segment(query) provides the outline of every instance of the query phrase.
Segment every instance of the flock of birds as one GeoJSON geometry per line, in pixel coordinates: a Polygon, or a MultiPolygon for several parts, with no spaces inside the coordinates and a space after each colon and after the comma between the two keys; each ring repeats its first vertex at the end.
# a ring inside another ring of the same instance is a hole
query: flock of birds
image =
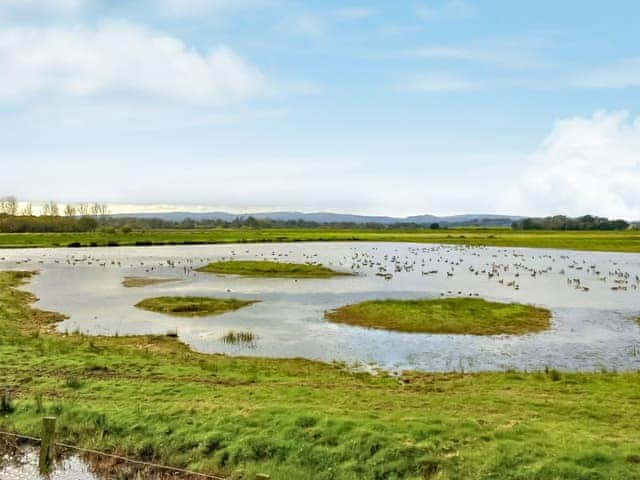
{"type": "MultiPolygon", "coordinates": [[[[537,279],[550,275],[564,276],[568,287],[588,293],[596,283],[612,291],[621,292],[640,289],[640,275],[636,266],[635,271],[628,269],[635,266],[622,264],[611,258],[598,262],[589,262],[581,254],[577,259],[567,255],[538,254],[505,248],[501,249],[480,247],[434,245],[420,247],[399,245],[395,248],[359,245],[341,249],[343,256],[322,261],[319,252],[309,252],[310,245],[303,250],[296,248],[266,250],[262,248],[230,249],[224,257],[209,256],[160,258],[156,257],[109,257],[105,250],[74,252],[61,256],[58,251],[49,251],[34,257],[30,256],[14,259],[0,256],[0,262],[11,261],[15,266],[46,263],[65,264],[71,267],[86,266],[111,267],[141,270],[150,275],[169,270],[176,270],[184,276],[195,275],[194,269],[209,262],[221,260],[246,259],[297,262],[308,264],[323,264],[337,270],[346,271],[359,275],[374,275],[389,281],[398,276],[409,274],[440,277],[447,280],[464,274],[494,282],[502,287],[520,290],[523,278],[537,279]]],[[[461,290],[447,290],[440,295],[463,295],[461,290]]],[[[469,292],[468,296],[478,296],[478,292],[469,292]]]]}

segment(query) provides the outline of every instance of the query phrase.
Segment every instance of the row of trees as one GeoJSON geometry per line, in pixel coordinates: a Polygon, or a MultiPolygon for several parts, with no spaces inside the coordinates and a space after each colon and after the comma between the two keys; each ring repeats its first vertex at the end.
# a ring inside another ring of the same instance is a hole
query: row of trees
{"type": "Polygon", "coordinates": [[[526,218],[513,223],[513,228],[525,230],[621,230],[625,230],[631,226],[627,221],[619,219],[611,220],[607,218],[588,215],[574,218],[560,215],[541,218],[526,218]]]}
{"type": "MultiPolygon", "coordinates": [[[[61,205],[54,201],[48,201],[43,204],[40,212],[40,216],[51,217],[56,217],[60,216],[73,217],[95,216],[102,217],[108,215],[109,210],[107,205],[98,202],[92,203],[83,202],[75,204],[71,204],[61,205]]],[[[34,208],[32,204],[27,202],[20,209],[18,199],[14,196],[8,196],[0,198],[0,214],[11,216],[20,216],[29,217],[34,216],[34,208]]]]}

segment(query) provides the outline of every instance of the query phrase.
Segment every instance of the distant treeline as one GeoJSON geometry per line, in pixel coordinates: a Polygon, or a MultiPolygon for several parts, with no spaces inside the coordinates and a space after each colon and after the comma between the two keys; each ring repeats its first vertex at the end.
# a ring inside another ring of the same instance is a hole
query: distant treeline
{"type": "MultiPolygon", "coordinates": [[[[406,222],[389,224],[344,222],[324,223],[301,220],[286,220],[258,219],[251,217],[239,217],[231,221],[212,219],[195,219],[188,218],[178,221],[165,220],[160,218],[118,217],[88,215],[78,216],[43,215],[39,216],[29,215],[11,215],[0,212],[0,233],[90,232],[99,231],[106,233],[128,233],[134,230],[191,229],[234,228],[263,229],[318,229],[337,230],[341,229],[358,230],[424,230],[445,229],[454,226],[446,223],[419,224],[406,222]]],[[[623,230],[630,228],[630,224],[623,220],[610,220],[606,218],[590,216],[574,218],[562,216],[541,218],[528,218],[512,223],[512,229],[531,230],[623,230]]],[[[454,225],[487,227],[492,225],[485,223],[476,223],[471,221],[454,225]]]]}
{"type": "Polygon", "coordinates": [[[49,216],[21,216],[4,214],[0,214],[0,232],[5,233],[35,233],[58,232],[86,232],[95,231],[98,227],[99,223],[97,219],[91,216],[75,217],[49,216]]]}
{"type": "Polygon", "coordinates": [[[128,233],[134,230],[191,229],[236,228],[269,229],[273,228],[328,229],[371,229],[390,230],[413,229],[430,229],[447,228],[437,223],[428,224],[404,223],[389,224],[371,223],[322,223],[300,220],[289,220],[285,221],[265,219],[257,219],[253,217],[238,217],[232,221],[214,220],[207,219],[197,220],[187,218],[180,221],[173,221],[156,218],[94,216],[90,215],[76,216],[45,215],[40,216],[26,215],[11,215],[4,213],[0,213],[0,233],[33,233],[56,232],[87,232],[100,230],[105,233],[128,233]]]}
{"type": "Polygon", "coordinates": [[[244,217],[238,217],[231,221],[227,221],[219,219],[195,219],[187,218],[177,221],[154,218],[126,217],[117,216],[113,217],[106,217],[100,220],[100,225],[114,228],[139,230],[154,229],[200,229],[223,228],[252,228],[259,229],[280,228],[321,229],[429,229],[446,228],[437,223],[428,224],[404,223],[387,224],[375,223],[366,223],[344,222],[321,223],[312,221],[300,220],[288,220],[258,219],[252,216],[244,217]]]}
{"type": "Polygon", "coordinates": [[[629,222],[619,219],[615,220],[611,220],[607,218],[588,215],[574,218],[559,215],[550,217],[538,218],[528,218],[513,222],[513,229],[532,230],[573,230],[577,231],[584,230],[601,230],[605,231],[620,230],[625,230],[631,227],[629,222]]]}

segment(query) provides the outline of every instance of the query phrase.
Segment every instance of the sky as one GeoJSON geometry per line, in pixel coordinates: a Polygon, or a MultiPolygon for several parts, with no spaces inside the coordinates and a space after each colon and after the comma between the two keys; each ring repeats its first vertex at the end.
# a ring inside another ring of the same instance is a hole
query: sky
{"type": "Polygon", "coordinates": [[[0,195],[15,195],[22,201],[108,202],[114,211],[185,210],[225,210],[235,212],[275,210],[325,211],[388,215],[487,213],[527,215],[588,214],[640,220],[640,8],[636,0],[599,1],[579,0],[520,2],[505,0],[341,1],[237,0],[0,0],[0,195]]]}

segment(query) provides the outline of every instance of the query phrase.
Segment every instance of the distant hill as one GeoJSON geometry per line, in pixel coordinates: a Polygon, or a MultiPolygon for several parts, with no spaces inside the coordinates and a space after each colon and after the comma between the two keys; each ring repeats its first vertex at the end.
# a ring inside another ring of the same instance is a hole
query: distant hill
{"type": "Polygon", "coordinates": [[[448,216],[421,215],[405,217],[373,216],[321,212],[307,213],[291,211],[282,211],[236,214],[225,212],[186,212],[139,213],[117,214],[111,216],[116,217],[141,218],[158,218],[168,221],[181,221],[188,218],[195,220],[218,220],[230,222],[237,218],[244,219],[251,217],[261,220],[292,221],[300,220],[319,223],[349,223],[360,224],[371,223],[384,224],[413,223],[422,225],[436,223],[449,226],[466,225],[510,226],[513,221],[522,220],[522,216],[497,215],[493,214],[468,214],[448,216]]]}

